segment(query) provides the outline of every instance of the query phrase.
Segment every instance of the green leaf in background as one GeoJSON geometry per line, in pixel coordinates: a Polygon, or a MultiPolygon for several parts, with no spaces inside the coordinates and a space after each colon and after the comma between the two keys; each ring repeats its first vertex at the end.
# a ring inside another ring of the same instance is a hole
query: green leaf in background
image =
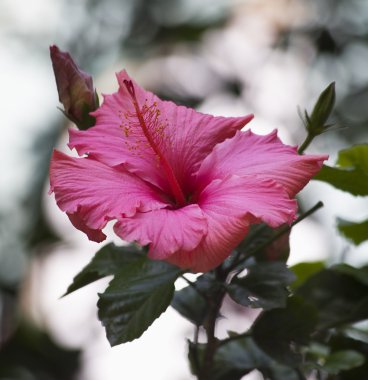
{"type": "Polygon", "coordinates": [[[123,268],[126,265],[140,260],[142,256],[142,252],[138,247],[132,246],[117,246],[112,243],[110,243],[99,250],[92,259],[90,263],[78,274],[74,278],[72,283],[68,288],[64,296],[73,292],[91,283],[109,275],[113,275],[123,268]]]}
{"type": "MultiPolygon", "coordinates": [[[[300,380],[302,379],[294,369],[278,363],[272,359],[259,348],[251,337],[240,337],[222,344],[224,342],[218,342],[221,344],[214,357],[214,364],[210,376],[210,380],[239,380],[254,369],[258,369],[268,380],[300,380]]],[[[203,355],[206,344],[199,344],[197,348],[191,341],[189,347],[189,357],[193,373],[198,375],[198,369],[201,365],[203,361],[203,355]],[[195,363],[196,359],[199,362],[195,363]]]]}
{"type": "Polygon", "coordinates": [[[228,288],[228,293],[234,301],[244,306],[249,306],[255,308],[262,308],[266,310],[277,308],[285,307],[287,298],[289,293],[286,287],[295,280],[295,276],[287,267],[285,263],[276,261],[277,262],[261,262],[248,267],[248,273],[243,277],[234,277],[228,288]]]}
{"type": "Polygon", "coordinates": [[[98,316],[106,330],[107,338],[112,346],[123,343],[128,342],[140,337],[153,322],[157,318],[166,310],[172,299],[174,291],[174,283],[178,276],[182,273],[181,269],[161,261],[154,261],[143,256],[138,260],[130,263],[126,265],[116,274],[103,294],[99,294],[98,309],[98,316]]]}
{"type": "Polygon", "coordinates": [[[296,277],[295,281],[291,284],[291,288],[295,289],[297,288],[305,282],[309,277],[318,272],[324,268],[324,262],[318,261],[320,262],[305,262],[297,264],[291,267],[290,270],[292,270],[296,276],[296,277]]]}
{"type": "Polygon", "coordinates": [[[286,366],[274,361],[272,361],[272,363],[269,367],[265,368],[259,368],[260,372],[264,375],[265,379],[274,380],[307,380],[307,378],[303,375],[302,371],[298,371],[294,368],[293,368],[286,366]]]}
{"type": "MultiPolygon", "coordinates": [[[[323,330],[328,328],[341,326],[342,324],[356,322],[368,318],[368,285],[364,283],[361,279],[357,279],[359,269],[340,265],[335,268],[325,269],[312,276],[302,285],[296,290],[296,294],[302,297],[308,302],[314,305],[318,311],[319,317],[318,328],[323,330]]],[[[359,273],[361,277],[366,276],[366,268],[359,273]]]]}
{"type": "Polygon", "coordinates": [[[80,371],[81,361],[81,351],[60,346],[59,343],[55,342],[50,334],[26,320],[23,319],[18,322],[17,328],[7,337],[1,335],[2,340],[0,350],[0,379],[5,380],[67,380],[76,379],[77,375],[80,371]]]}
{"type": "Polygon", "coordinates": [[[197,278],[195,285],[196,289],[192,286],[188,286],[180,290],[175,292],[171,305],[171,306],[185,318],[197,326],[203,325],[206,319],[208,310],[208,305],[206,298],[211,296],[212,293],[217,291],[219,287],[219,283],[215,279],[212,273],[209,272],[197,278]]]}
{"type": "MultiPolygon", "coordinates": [[[[340,334],[336,334],[329,337],[328,343],[332,350],[332,357],[329,364],[331,373],[337,370],[338,366],[340,373],[336,377],[332,377],[333,379],[342,380],[368,379],[368,345],[367,341],[357,340],[340,334]],[[337,357],[333,355],[337,353],[337,357]],[[339,354],[341,353],[348,353],[346,354],[339,354]],[[352,350],[353,354],[350,353],[352,350]]],[[[325,369],[329,371],[329,368],[325,369]]]]}
{"type": "Polygon", "coordinates": [[[212,377],[216,380],[240,380],[245,375],[254,369],[268,367],[271,359],[260,350],[251,337],[244,337],[246,338],[237,339],[223,345],[219,348],[215,355],[213,373],[212,377]]]}
{"type": "Polygon", "coordinates": [[[345,274],[350,276],[362,284],[368,286],[368,265],[358,268],[351,266],[347,264],[337,264],[330,269],[332,269],[336,272],[345,274]]]}
{"type": "Polygon", "coordinates": [[[333,374],[337,374],[341,371],[345,371],[363,365],[365,361],[365,357],[360,353],[356,351],[352,350],[346,350],[334,352],[327,357],[326,361],[323,366],[323,370],[329,373],[333,374]]]}
{"type": "Polygon", "coordinates": [[[337,163],[337,167],[330,167],[324,165],[322,169],[313,179],[326,182],[339,189],[350,193],[354,195],[359,195],[364,196],[368,195],[368,144],[357,145],[345,150],[339,152],[337,163]]]}
{"type": "Polygon", "coordinates": [[[338,229],[342,234],[345,238],[349,239],[356,245],[358,245],[367,240],[368,240],[368,220],[358,223],[351,222],[343,219],[338,218],[337,223],[338,221],[338,229]]]}
{"type": "Polygon", "coordinates": [[[252,335],[257,345],[266,353],[271,357],[281,363],[291,367],[296,367],[302,360],[302,356],[300,352],[301,346],[309,344],[310,336],[317,323],[318,317],[316,309],[298,297],[293,297],[288,300],[286,308],[275,309],[264,312],[256,319],[252,329],[252,335]]]}

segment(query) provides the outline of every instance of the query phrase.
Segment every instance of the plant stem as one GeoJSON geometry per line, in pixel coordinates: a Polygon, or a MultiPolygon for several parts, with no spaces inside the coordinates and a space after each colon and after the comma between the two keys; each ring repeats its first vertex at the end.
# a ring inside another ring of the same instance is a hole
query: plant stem
{"type": "Polygon", "coordinates": [[[218,340],[215,335],[216,322],[224,297],[226,293],[226,288],[225,286],[227,278],[227,273],[223,271],[221,267],[216,269],[216,277],[218,282],[224,284],[212,298],[208,300],[209,311],[207,319],[205,325],[204,325],[207,337],[207,342],[204,354],[203,364],[198,374],[198,380],[211,380],[211,371],[213,366],[213,362],[216,351],[218,347],[218,340]]]}
{"type": "Polygon", "coordinates": [[[193,367],[195,371],[199,373],[201,369],[200,368],[200,363],[198,350],[199,332],[200,327],[197,324],[194,332],[193,343],[193,354],[194,352],[193,361],[193,367]]]}
{"type": "Polygon", "coordinates": [[[310,144],[313,140],[315,136],[312,134],[308,133],[307,137],[306,138],[299,148],[298,150],[298,154],[302,154],[310,144]]]}

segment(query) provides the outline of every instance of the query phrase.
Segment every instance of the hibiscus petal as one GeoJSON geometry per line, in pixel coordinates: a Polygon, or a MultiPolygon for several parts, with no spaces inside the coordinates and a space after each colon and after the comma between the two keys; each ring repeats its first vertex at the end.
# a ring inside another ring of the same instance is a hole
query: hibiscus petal
{"type": "Polygon", "coordinates": [[[256,175],[266,179],[272,179],[283,186],[291,197],[295,196],[309,181],[320,169],[323,163],[328,157],[327,155],[298,155],[295,147],[284,145],[277,136],[277,130],[266,136],[256,135],[249,130],[245,132],[237,132],[235,136],[217,145],[209,155],[203,161],[197,175],[198,183],[202,188],[216,178],[223,178],[230,173],[240,176],[249,175],[256,175]]]}
{"type": "Polygon", "coordinates": [[[200,113],[192,109],[177,105],[169,101],[163,101],[152,93],[143,89],[132,80],[124,70],[117,75],[120,86],[119,91],[113,95],[105,96],[102,106],[93,114],[96,118],[96,125],[86,131],[70,130],[70,148],[76,148],[80,155],[88,153],[100,161],[112,166],[124,164],[129,171],[154,184],[165,191],[169,189],[165,176],[155,154],[148,145],[145,136],[139,128],[139,123],[131,116],[135,113],[131,98],[124,81],[132,81],[136,97],[141,108],[146,107],[145,115],[153,122],[148,125],[155,141],[170,164],[182,190],[186,192],[191,186],[191,174],[197,171],[202,160],[213,148],[218,143],[233,135],[254,117],[251,115],[243,117],[217,117],[200,113]]]}
{"type": "Polygon", "coordinates": [[[88,239],[92,241],[98,242],[98,243],[103,241],[106,239],[106,235],[100,230],[102,229],[93,229],[87,226],[84,220],[88,220],[84,208],[80,207],[79,207],[77,212],[72,214],[68,213],[67,214],[70,220],[74,227],[83,232],[87,235],[88,239]]]}
{"type": "Polygon", "coordinates": [[[276,227],[284,223],[290,223],[295,218],[296,208],[296,201],[289,198],[285,190],[272,180],[265,180],[255,177],[242,177],[230,176],[222,180],[216,179],[204,189],[198,203],[207,219],[208,225],[208,233],[198,247],[192,251],[179,251],[170,256],[166,261],[184,268],[188,268],[195,272],[205,272],[212,269],[222,263],[223,261],[240,242],[245,236],[251,223],[263,221],[271,226],[276,227]]]}
{"type": "Polygon", "coordinates": [[[114,225],[114,231],[123,239],[131,242],[136,241],[143,245],[150,244],[149,256],[154,259],[164,259],[179,250],[192,250],[196,248],[207,233],[207,221],[198,205],[193,204],[179,209],[162,209],[144,213],[137,213],[133,217],[120,220],[114,225]]]}
{"type": "Polygon", "coordinates": [[[100,230],[104,227],[109,220],[121,217],[123,215],[132,216],[137,211],[143,212],[168,206],[160,196],[159,192],[140,179],[127,172],[109,167],[95,160],[87,158],[73,158],[55,150],[51,159],[50,172],[50,191],[55,193],[57,203],[61,210],[67,212],[73,224],[78,228],[87,233],[89,238],[99,242],[103,237],[100,230]]]}

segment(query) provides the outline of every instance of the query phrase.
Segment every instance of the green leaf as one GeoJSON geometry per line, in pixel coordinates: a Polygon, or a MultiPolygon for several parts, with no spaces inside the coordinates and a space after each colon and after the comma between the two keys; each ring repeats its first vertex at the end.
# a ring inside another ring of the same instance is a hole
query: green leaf
{"type": "Polygon", "coordinates": [[[347,264],[337,264],[330,269],[332,269],[336,272],[345,274],[350,276],[362,284],[368,286],[368,265],[358,268],[351,266],[347,264]]]}
{"type": "Polygon", "coordinates": [[[208,273],[199,277],[198,277],[195,283],[195,288],[192,286],[188,286],[180,290],[175,292],[171,305],[178,312],[185,318],[197,326],[203,325],[206,319],[208,310],[208,304],[205,297],[211,297],[211,294],[219,289],[219,283],[215,281],[213,274],[208,273]]]}
{"type": "Polygon", "coordinates": [[[345,267],[345,274],[340,265],[339,267],[322,270],[309,278],[305,283],[296,290],[296,294],[302,297],[317,308],[319,313],[319,321],[318,325],[319,329],[324,329],[341,326],[342,324],[356,322],[368,318],[368,286],[356,279],[356,272],[354,275],[348,274],[345,267]]]}
{"type": "Polygon", "coordinates": [[[338,218],[338,227],[339,231],[343,234],[345,238],[352,240],[355,245],[358,245],[367,240],[368,240],[368,220],[358,223],[356,223],[342,219],[338,218]]]}
{"type": "Polygon", "coordinates": [[[248,337],[235,340],[221,346],[217,351],[214,358],[214,365],[213,372],[211,376],[214,380],[240,380],[245,375],[254,369],[268,367],[271,361],[269,357],[262,352],[254,342],[252,338],[248,337]]]}
{"type": "Polygon", "coordinates": [[[297,288],[305,282],[309,277],[318,272],[324,268],[324,262],[318,261],[320,262],[308,262],[300,263],[295,265],[290,268],[294,273],[296,275],[296,279],[291,285],[292,288],[295,289],[297,288]]]}
{"type": "MultiPolygon", "coordinates": [[[[251,337],[240,337],[223,344],[219,347],[214,356],[214,362],[210,377],[211,380],[240,380],[245,375],[255,369],[257,369],[263,373],[268,380],[299,380],[301,379],[294,369],[283,365],[276,362],[267,355],[259,348],[251,337]]],[[[205,348],[206,344],[199,344],[197,347],[190,341],[189,350],[189,357],[193,373],[198,374],[199,369],[203,362],[205,348]]]]}
{"type": "Polygon", "coordinates": [[[143,256],[138,260],[125,265],[115,276],[104,293],[99,294],[98,309],[98,316],[106,330],[107,338],[112,346],[123,343],[128,342],[140,337],[143,333],[153,322],[157,318],[166,310],[170,303],[174,292],[174,283],[178,276],[182,273],[181,269],[161,261],[153,261],[143,256]]]}
{"type": "Polygon", "coordinates": [[[260,370],[266,379],[273,380],[306,380],[306,378],[302,373],[301,371],[297,371],[296,369],[283,365],[277,362],[273,361],[271,365],[267,368],[260,368],[260,370]]]}
{"type": "Polygon", "coordinates": [[[288,294],[287,286],[295,280],[295,276],[287,267],[285,263],[281,262],[263,262],[247,267],[248,271],[245,277],[239,278],[235,276],[228,287],[228,293],[234,301],[244,306],[249,306],[255,308],[262,308],[266,310],[276,308],[285,307],[288,294]]]}
{"type": "Polygon", "coordinates": [[[74,278],[72,283],[68,288],[64,296],[73,292],[99,279],[116,273],[126,265],[127,265],[141,259],[142,255],[142,251],[138,248],[134,246],[115,246],[112,242],[99,250],[92,259],[90,263],[78,274],[74,278]]]}
{"type": "Polygon", "coordinates": [[[318,320],[316,309],[299,298],[293,297],[288,300],[287,308],[281,309],[275,309],[264,312],[258,317],[253,326],[252,336],[259,347],[270,356],[279,362],[294,368],[301,362],[302,358],[300,351],[302,345],[307,345],[318,320]]]}
{"type": "Polygon", "coordinates": [[[340,151],[337,162],[338,167],[333,167],[323,166],[322,170],[313,178],[325,182],[326,182],[339,189],[350,193],[354,195],[359,195],[363,196],[368,195],[368,144],[356,145],[349,149],[340,151]]]}
{"type": "Polygon", "coordinates": [[[329,373],[336,374],[342,371],[350,370],[350,369],[358,367],[364,364],[366,358],[362,354],[356,351],[352,350],[346,350],[342,351],[338,351],[333,353],[327,357],[326,361],[323,366],[323,369],[329,373]]]}
{"type": "Polygon", "coordinates": [[[17,318],[16,327],[10,333],[4,329],[2,333],[7,332],[7,336],[2,335],[3,340],[0,352],[0,379],[5,380],[59,380],[76,379],[77,374],[80,370],[81,360],[81,351],[60,346],[60,342],[55,342],[53,337],[46,331],[42,330],[27,319],[17,318]]]}
{"type": "MultiPolygon", "coordinates": [[[[339,331],[334,331],[335,334],[330,334],[329,338],[328,343],[331,348],[333,353],[337,353],[341,352],[352,351],[361,354],[364,358],[368,358],[368,344],[364,341],[353,339],[349,337],[345,336],[339,334],[339,331]]],[[[351,362],[357,365],[346,370],[345,368],[340,370],[341,371],[338,376],[338,380],[368,379],[368,362],[366,359],[363,363],[357,364],[358,358],[354,359],[354,357],[351,362]]],[[[344,358],[336,358],[342,361],[344,366],[350,364],[345,362],[344,358]]],[[[355,354],[352,355],[356,356],[355,354]]]]}

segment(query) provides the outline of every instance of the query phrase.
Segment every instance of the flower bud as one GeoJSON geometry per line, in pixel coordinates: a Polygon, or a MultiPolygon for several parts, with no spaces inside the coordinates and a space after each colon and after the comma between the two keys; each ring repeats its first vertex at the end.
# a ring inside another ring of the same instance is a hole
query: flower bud
{"type": "Polygon", "coordinates": [[[64,105],[64,114],[72,121],[76,124],[79,129],[87,129],[95,124],[95,118],[88,114],[97,108],[99,104],[97,95],[93,85],[92,76],[80,70],[72,58],[69,53],[60,51],[56,44],[50,47],[50,55],[53,67],[59,97],[59,101],[64,105]]]}
{"type": "Polygon", "coordinates": [[[307,111],[305,111],[305,122],[308,132],[312,135],[316,136],[326,131],[326,130],[333,125],[325,125],[333,109],[335,102],[335,82],[332,82],[320,95],[314,107],[311,115],[308,115],[307,111]]]}

